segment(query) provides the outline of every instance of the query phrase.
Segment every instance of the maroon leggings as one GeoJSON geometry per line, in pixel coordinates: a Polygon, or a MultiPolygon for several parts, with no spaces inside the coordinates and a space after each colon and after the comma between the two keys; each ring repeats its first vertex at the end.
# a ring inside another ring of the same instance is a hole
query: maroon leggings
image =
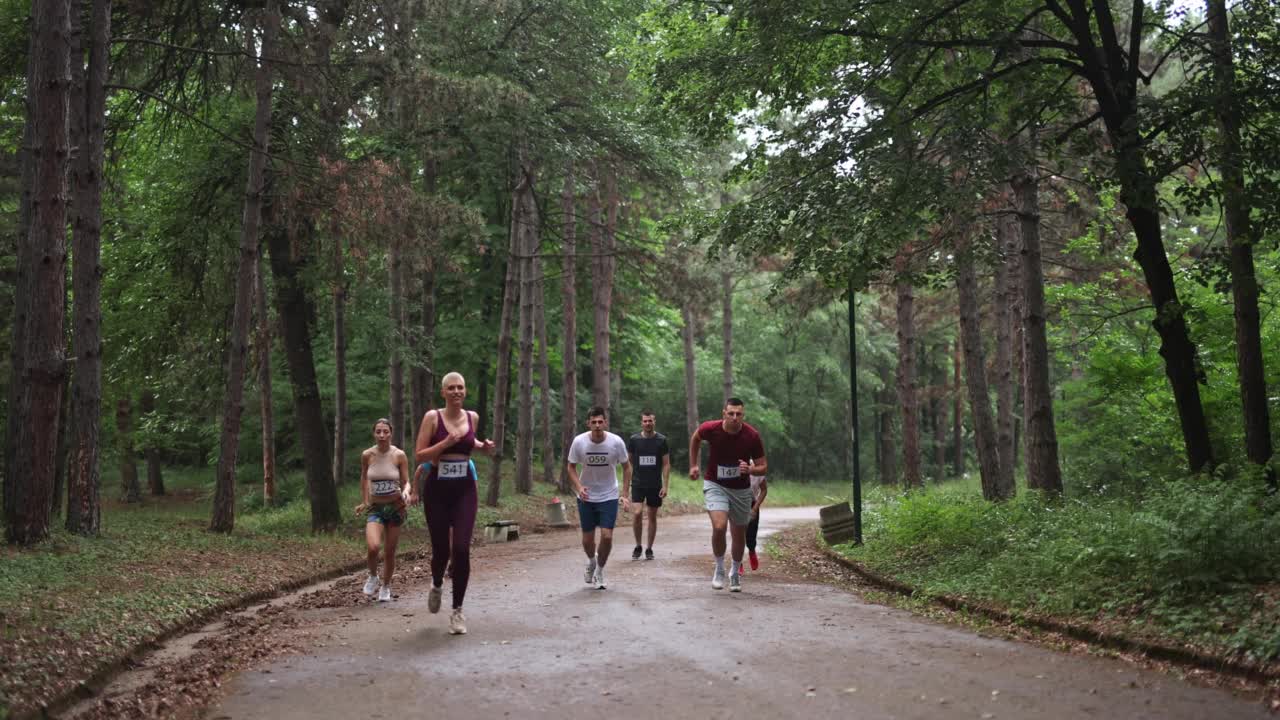
{"type": "Polygon", "coordinates": [[[452,608],[462,607],[469,579],[470,565],[470,549],[478,507],[477,483],[473,477],[440,479],[433,468],[426,480],[424,494],[425,516],[432,546],[431,567],[433,584],[438,587],[442,585],[447,563],[452,559],[452,608]]]}

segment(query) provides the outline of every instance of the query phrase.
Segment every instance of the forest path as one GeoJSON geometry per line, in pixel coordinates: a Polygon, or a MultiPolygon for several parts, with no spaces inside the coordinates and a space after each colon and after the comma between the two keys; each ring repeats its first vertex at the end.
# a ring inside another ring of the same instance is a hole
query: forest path
{"type": "MultiPolygon", "coordinates": [[[[313,640],[302,655],[282,656],[243,672],[223,685],[224,696],[202,714],[211,720],[433,717],[600,717],[725,718],[731,717],[1016,718],[1267,718],[1262,704],[1110,659],[1078,655],[978,635],[865,601],[847,591],[795,579],[767,556],[760,572],[747,574],[742,594],[711,589],[707,518],[693,515],[660,519],[655,561],[631,561],[631,527],[619,524],[617,547],[608,565],[607,591],[583,584],[584,557],[575,531],[530,536],[513,545],[478,547],[466,607],[469,635],[447,634],[449,594],[440,615],[428,614],[425,582],[405,586],[396,602],[302,611],[313,640]]],[[[816,520],[816,508],[766,509],[761,535],[792,523],[816,520]]]]}

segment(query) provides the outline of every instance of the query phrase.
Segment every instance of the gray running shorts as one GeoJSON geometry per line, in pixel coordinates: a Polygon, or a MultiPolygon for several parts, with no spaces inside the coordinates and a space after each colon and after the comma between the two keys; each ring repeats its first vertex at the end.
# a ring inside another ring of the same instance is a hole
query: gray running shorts
{"type": "Polygon", "coordinates": [[[751,509],[753,501],[751,488],[731,489],[705,479],[703,485],[705,507],[707,511],[723,511],[728,512],[730,521],[734,524],[744,526],[751,521],[751,509]]]}

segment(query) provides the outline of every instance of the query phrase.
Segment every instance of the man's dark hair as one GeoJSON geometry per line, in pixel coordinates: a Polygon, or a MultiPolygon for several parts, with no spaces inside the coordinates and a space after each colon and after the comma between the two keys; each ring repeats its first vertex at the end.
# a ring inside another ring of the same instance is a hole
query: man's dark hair
{"type": "Polygon", "coordinates": [[[641,418],[648,416],[655,416],[655,413],[650,408],[644,408],[640,413],[641,418]]]}
{"type": "Polygon", "coordinates": [[[745,405],[742,400],[736,397],[731,397],[726,400],[725,405],[728,406],[736,406],[741,407],[745,405]]]}
{"type": "Polygon", "coordinates": [[[603,407],[598,406],[594,406],[590,408],[587,414],[588,419],[596,417],[604,417],[607,415],[603,407]]]}

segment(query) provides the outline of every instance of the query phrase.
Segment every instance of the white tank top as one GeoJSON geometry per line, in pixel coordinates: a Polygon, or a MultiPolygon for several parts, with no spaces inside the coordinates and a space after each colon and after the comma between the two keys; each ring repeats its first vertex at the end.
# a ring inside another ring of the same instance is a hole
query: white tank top
{"type": "Polygon", "coordinates": [[[400,470],[394,460],[396,449],[393,445],[387,452],[381,453],[375,448],[372,452],[367,474],[373,496],[386,496],[398,494],[400,490],[400,470]]]}

